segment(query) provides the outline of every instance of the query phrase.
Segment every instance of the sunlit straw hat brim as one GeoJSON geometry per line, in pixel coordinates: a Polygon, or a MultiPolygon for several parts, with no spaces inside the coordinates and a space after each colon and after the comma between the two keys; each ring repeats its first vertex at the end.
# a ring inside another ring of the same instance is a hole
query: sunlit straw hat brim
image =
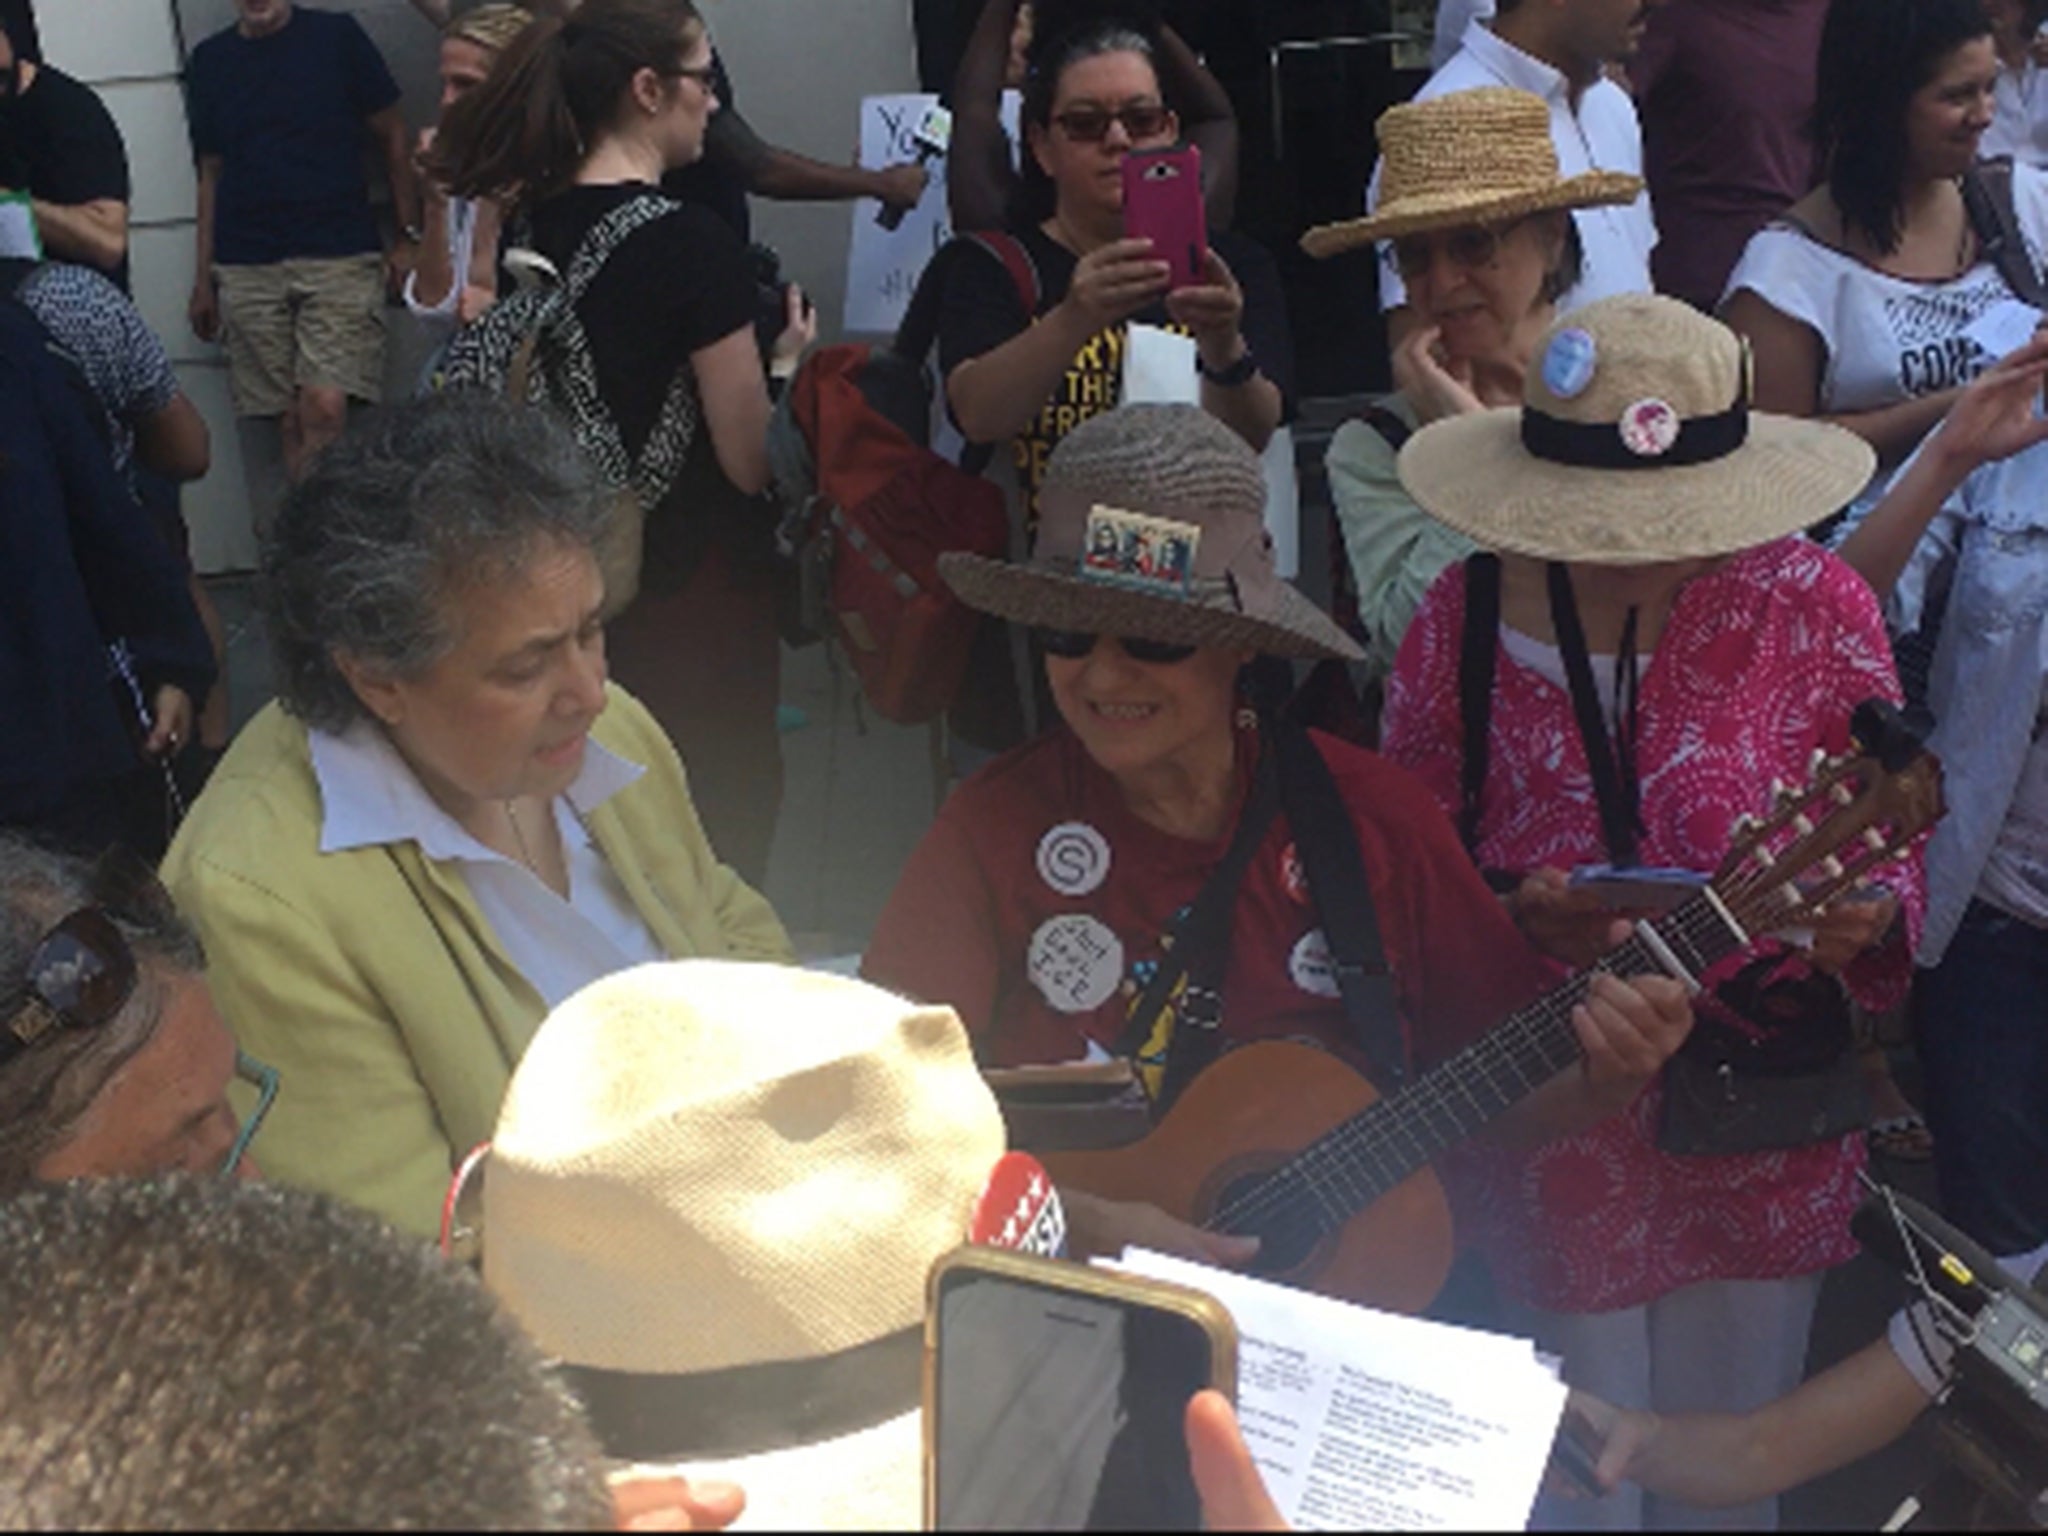
{"type": "Polygon", "coordinates": [[[939,558],[940,573],[967,606],[1024,625],[1223,649],[1246,649],[1277,657],[1363,660],[1363,650],[1304,595],[1285,581],[1272,583],[1268,613],[1254,615],[1232,605],[1229,588],[1221,586],[1212,597],[1179,598],[1123,588],[1041,562],[1014,564],[961,553],[948,553],[939,558]]]}
{"type": "Polygon", "coordinates": [[[1828,424],[1753,411],[1743,446],[1720,458],[1698,464],[1640,469],[1589,468],[1541,460],[1523,447],[1520,409],[1502,408],[1433,423],[1411,438],[1398,457],[1402,485],[1432,517],[1487,549],[1558,561],[1624,565],[1716,556],[1750,548],[1818,523],[1851,501],[1866,486],[1876,466],[1873,451],[1860,437],[1828,424]]]}
{"type": "Polygon", "coordinates": [[[1629,174],[1597,170],[1531,189],[1495,189],[1469,186],[1416,195],[1385,203],[1371,215],[1312,228],[1302,237],[1301,246],[1311,257],[1326,258],[1378,241],[1419,232],[1479,224],[1496,225],[1539,212],[1632,203],[1644,189],[1643,179],[1629,174]]]}

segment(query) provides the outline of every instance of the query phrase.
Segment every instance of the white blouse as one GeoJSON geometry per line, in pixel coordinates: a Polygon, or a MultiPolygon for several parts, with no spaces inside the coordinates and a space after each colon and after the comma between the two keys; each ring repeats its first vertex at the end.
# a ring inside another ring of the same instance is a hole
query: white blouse
{"type": "Polygon", "coordinates": [[[631,966],[668,958],[589,833],[583,818],[641,777],[645,770],[590,740],[578,778],[552,804],[567,859],[570,893],[565,901],[524,865],[482,845],[433,800],[380,730],[360,722],[344,734],[308,731],[312,765],[323,799],[322,853],[410,841],[430,860],[455,865],[504,951],[551,1009],[592,981],[631,966]]]}

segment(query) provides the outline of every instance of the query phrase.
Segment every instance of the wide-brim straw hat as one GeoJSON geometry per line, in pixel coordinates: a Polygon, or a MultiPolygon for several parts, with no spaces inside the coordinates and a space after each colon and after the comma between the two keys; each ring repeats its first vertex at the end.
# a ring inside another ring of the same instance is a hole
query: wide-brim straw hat
{"type": "Polygon", "coordinates": [[[1039,522],[1031,558],[1023,565],[954,552],[940,556],[939,572],[965,603],[978,610],[1030,626],[1292,657],[1363,658],[1363,652],[1328,616],[1276,573],[1264,520],[1266,486],[1259,459],[1234,431],[1194,405],[1135,404],[1097,415],[1064,437],[1048,462],[1039,500],[1039,522]]]}
{"type": "Polygon", "coordinates": [[[926,1276],[934,1260],[964,1242],[975,1203],[1004,1147],[1004,1125],[953,1011],[916,1005],[858,980],[781,966],[695,959],[634,968],[592,984],[554,1009],[528,1048],[505,1099],[484,1186],[484,1279],[549,1357],[579,1370],[601,1437],[609,1439],[591,1373],[621,1373],[687,1418],[669,1441],[667,1416],[634,1426],[640,1444],[621,1453],[649,1468],[738,1481],[749,1495],[748,1524],[810,1529],[915,1528],[922,1514],[918,1371],[926,1276]]]}
{"type": "Polygon", "coordinates": [[[1643,192],[1644,181],[1635,175],[1597,169],[1568,178],[1560,177],[1547,103],[1534,93],[1503,87],[1482,87],[1388,108],[1375,125],[1382,155],[1378,207],[1368,216],[1312,228],[1300,243],[1312,257],[1328,257],[1377,241],[1428,230],[1504,223],[1537,212],[1631,203],[1643,192]]]}
{"type": "Polygon", "coordinates": [[[1431,516],[1488,549],[1565,562],[1626,565],[1722,555],[1755,546],[1818,523],[1854,498],[1875,471],[1875,454],[1864,440],[1834,425],[1750,410],[1751,368],[1747,345],[1725,326],[1678,301],[1646,294],[1605,299],[1564,316],[1547,333],[1526,376],[1523,406],[1452,417],[1422,428],[1401,450],[1397,466],[1404,487],[1431,516]]]}

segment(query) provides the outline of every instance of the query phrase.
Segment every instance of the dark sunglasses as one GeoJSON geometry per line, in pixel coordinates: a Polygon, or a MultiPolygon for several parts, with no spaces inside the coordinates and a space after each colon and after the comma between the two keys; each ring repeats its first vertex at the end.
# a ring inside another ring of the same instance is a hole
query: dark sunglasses
{"type": "MultiPolygon", "coordinates": [[[[78,908],[51,928],[30,953],[19,998],[0,1026],[0,1067],[60,1029],[95,1030],[111,1021],[134,994],[139,968],[132,948],[114,920],[113,911],[140,922],[158,902],[168,907],[171,899],[141,860],[118,850],[101,859],[90,883],[101,904],[78,908]]],[[[219,1172],[233,1175],[277,1097],[281,1077],[276,1070],[238,1051],[234,1075],[257,1090],[256,1106],[242,1124],[219,1172]]]]}
{"type": "MultiPolygon", "coordinates": [[[[1183,662],[1195,654],[1198,646],[1163,642],[1141,638],[1110,636],[1132,660],[1144,663],[1165,665],[1183,662]]],[[[1046,654],[1067,659],[1081,659],[1091,655],[1101,637],[1097,633],[1039,628],[1032,631],[1036,642],[1046,654]]]]}
{"type": "Polygon", "coordinates": [[[1411,280],[1428,272],[1438,248],[1443,249],[1453,263],[1468,269],[1490,266],[1497,259],[1502,238],[1516,225],[1502,226],[1466,226],[1439,234],[1397,237],[1392,241],[1396,267],[1403,278],[1411,280]]]}
{"type": "Polygon", "coordinates": [[[1153,137],[1165,131],[1169,118],[1168,108],[1158,103],[1135,103],[1112,109],[1097,107],[1075,107],[1057,114],[1052,119],[1072,141],[1088,143],[1099,142],[1105,138],[1112,123],[1119,121],[1132,141],[1153,137]]]}

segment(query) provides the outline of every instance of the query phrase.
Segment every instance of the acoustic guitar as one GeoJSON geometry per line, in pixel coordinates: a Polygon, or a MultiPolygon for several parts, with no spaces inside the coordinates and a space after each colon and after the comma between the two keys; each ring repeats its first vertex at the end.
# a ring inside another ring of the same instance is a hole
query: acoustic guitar
{"type": "Polygon", "coordinates": [[[1762,935],[1811,924],[1833,899],[1853,890],[1943,814],[1940,766],[1911,735],[1867,705],[1857,711],[1858,751],[1833,760],[1817,753],[1812,778],[1804,789],[1775,787],[1769,814],[1736,822],[1730,852],[1710,882],[1662,917],[1638,922],[1628,941],[1387,1099],[1341,1060],[1313,1046],[1277,1041],[1250,1043],[1222,1056],[1193,1080],[1167,1115],[1141,1141],[1110,1150],[1042,1154],[1056,1182],[1109,1199],[1148,1202],[1205,1229],[1261,1238],[1253,1271],[1306,1289],[1396,1311],[1418,1312],[1432,1300],[1448,1272],[1452,1251],[1451,1216],[1430,1164],[1441,1152],[1476,1133],[1581,1057],[1570,1017],[1597,970],[1626,977],[1668,974],[1697,992],[1697,976],[1762,935]]]}

